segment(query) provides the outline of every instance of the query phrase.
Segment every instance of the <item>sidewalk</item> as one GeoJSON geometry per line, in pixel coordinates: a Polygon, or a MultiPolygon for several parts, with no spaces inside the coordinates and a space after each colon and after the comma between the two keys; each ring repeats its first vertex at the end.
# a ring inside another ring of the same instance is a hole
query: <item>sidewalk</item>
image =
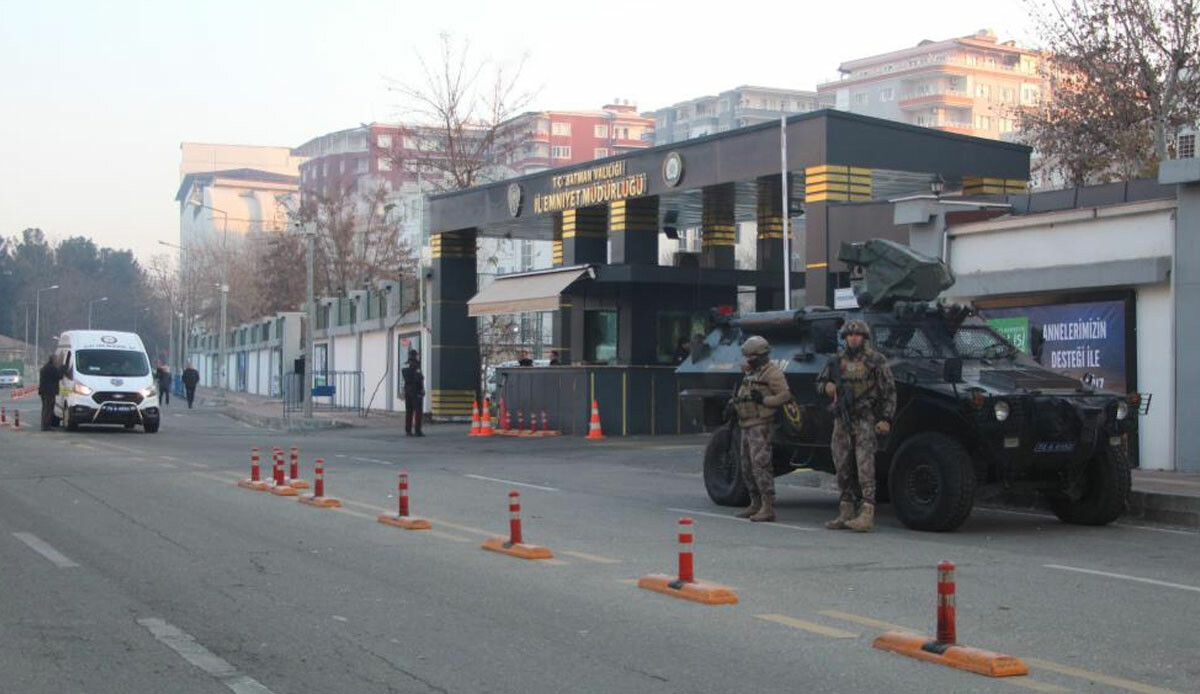
{"type": "MultiPolygon", "coordinates": [[[[306,431],[345,428],[403,428],[403,414],[373,410],[366,417],[347,411],[314,411],[312,419],[305,419],[301,412],[290,413],[285,417],[282,399],[243,393],[227,392],[219,389],[202,387],[197,389],[195,406],[214,409],[235,420],[256,426],[279,431],[306,431]]],[[[172,403],[166,407],[174,407],[177,400],[173,394],[172,403]]],[[[179,396],[178,401],[186,406],[186,400],[179,396]]]]}

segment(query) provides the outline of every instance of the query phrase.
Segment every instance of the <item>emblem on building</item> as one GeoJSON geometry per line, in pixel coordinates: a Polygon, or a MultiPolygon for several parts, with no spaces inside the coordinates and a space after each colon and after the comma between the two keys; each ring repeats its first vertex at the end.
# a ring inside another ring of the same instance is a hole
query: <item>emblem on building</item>
{"type": "Polygon", "coordinates": [[[675,187],[681,182],[684,171],[683,159],[677,151],[669,152],[663,161],[662,170],[663,179],[667,186],[671,187],[675,187]]]}
{"type": "Polygon", "coordinates": [[[507,193],[507,199],[509,212],[512,217],[518,217],[522,211],[523,199],[523,190],[520,184],[516,183],[512,183],[508,186],[507,193]]]}

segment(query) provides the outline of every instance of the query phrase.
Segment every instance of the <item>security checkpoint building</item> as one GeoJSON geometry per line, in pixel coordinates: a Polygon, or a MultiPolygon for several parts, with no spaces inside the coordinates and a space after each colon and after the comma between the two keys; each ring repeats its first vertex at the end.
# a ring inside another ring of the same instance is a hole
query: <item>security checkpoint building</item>
{"type": "Polygon", "coordinates": [[[789,216],[795,255],[804,259],[790,274],[794,305],[833,305],[834,290],[850,284],[835,258],[841,242],[880,237],[907,242],[907,231],[895,225],[890,199],[930,191],[932,181],[967,194],[1025,191],[1029,174],[1029,148],[834,111],[817,111],[788,118],[785,125],[769,123],[436,196],[431,199],[432,264],[430,377],[432,415],[443,418],[468,416],[481,388],[477,315],[551,311],[554,349],[560,353],[563,366],[499,370],[500,391],[510,411],[548,412],[551,426],[567,433],[586,433],[591,398],[598,399],[605,434],[681,433],[696,427],[681,403],[669,357],[678,337],[703,332],[711,308],[736,306],[738,287],[753,287],[757,311],[784,308],[783,215],[789,216]],[[482,236],[553,241],[553,268],[500,277],[481,291],[477,287],[476,243],[482,236]],[[659,264],[659,243],[666,232],[699,227],[700,255],[668,265],[659,264]],[[756,254],[752,269],[736,267],[734,249],[739,222],[756,221],[756,254]],[[781,136],[786,129],[786,172],[781,171],[781,136]],[[786,213],[782,181],[788,180],[786,213]]]}

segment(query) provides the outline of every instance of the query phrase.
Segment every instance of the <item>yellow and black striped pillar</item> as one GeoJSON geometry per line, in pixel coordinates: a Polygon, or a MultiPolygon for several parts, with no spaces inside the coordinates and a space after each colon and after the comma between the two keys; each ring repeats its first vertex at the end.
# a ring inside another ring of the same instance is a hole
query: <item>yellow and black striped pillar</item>
{"type": "Polygon", "coordinates": [[[553,213],[552,216],[552,266],[563,266],[563,217],[562,213],[553,213]]]}
{"type": "Polygon", "coordinates": [[[562,264],[566,266],[589,263],[598,263],[602,264],[607,262],[607,234],[608,212],[607,206],[601,205],[592,207],[564,210],[562,214],[562,264]]]}
{"type": "Polygon", "coordinates": [[[870,201],[872,197],[872,169],[867,168],[826,164],[805,169],[805,202],[849,202],[870,201]]]}
{"type": "Polygon", "coordinates": [[[733,269],[735,265],[736,226],[735,211],[735,189],[732,183],[702,188],[701,253],[701,268],[733,269]]]}
{"type": "Polygon", "coordinates": [[[1025,194],[1029,192],[1029,184],[1027,180],[993,178],[973,176],[965,176],[963,180],[963,195],[969,197],[973,196],[990,195],[1025,194]]]}
{"type": "Polygon", "coordinates": [[[480,366],[478,338],[475,319],[468,317],[467,301],[475,294],[477,286],[476,259],[476,229],[435,233],[431,240],[433,281],[430,299],[432,338],[429,369],[432,416],[439,418],[469,417],[477,393],[480,366]]]}
{"type": "Polygon", "coordinates": [[[611,243],[611,264],[631,264],[656,265],[658,261],[659,201],[657,195],[636,199],[615,201],[609,204],[609,227],[611,243]]]}
{"type": "MultiPolygon", "coordinates": [[[[756,270],[779,275],[783,270],[783,220],[781,175],[760,177],[757,181],[757,245],[756,270]]],[[[781,310],[784,306],[782,289],[756,288],[756,311],[781,310]]]]}

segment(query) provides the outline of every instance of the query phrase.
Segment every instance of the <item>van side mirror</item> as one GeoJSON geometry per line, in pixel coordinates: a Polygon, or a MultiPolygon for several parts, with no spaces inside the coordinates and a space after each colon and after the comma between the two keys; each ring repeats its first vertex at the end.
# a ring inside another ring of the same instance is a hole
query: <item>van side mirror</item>
{"type": "Polygon", "coordinates": [[[963,382],[962,373],[962,369],[963,363],[961,358],[955,357],[945,359],[943,366],[943,380],[947,383],[959,383],[963,382]]]}

